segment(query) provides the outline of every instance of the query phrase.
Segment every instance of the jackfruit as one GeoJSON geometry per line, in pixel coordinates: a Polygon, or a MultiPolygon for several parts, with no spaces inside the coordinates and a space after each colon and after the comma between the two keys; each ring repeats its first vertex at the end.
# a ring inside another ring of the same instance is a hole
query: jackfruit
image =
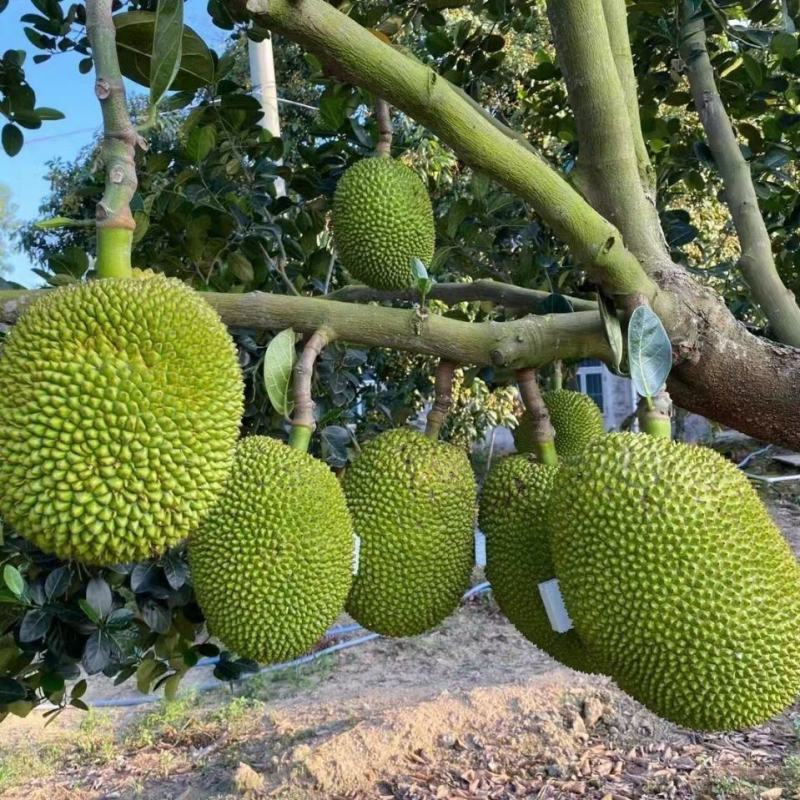
{"type": "Polygon", "coordinates": [[[237,654],[261,662],[273,662],[291,659],[309,650],[341,612],[351,584],[354,540],[352,524],[339,482],[326,465],[307,454],[268,437],[252,436],[241,441],[227,486],[214,510],[189,540],[188,556],[197,600],[206,617],[209,631],[237,654]]]}
{"type": "Polygon", "coordinates": [[[493,465],[483,485],[480,502],[479,525],[486,537],[486,576],[492,587],[493,595],[503,613],[525,637],[561,663],[584,672],[592,671],[584,646],[574,629],[561,633],[553,631],[538,588],[539,583],[556,578],[546,519],[553,481],[559,467],[537,463],[531,454],[503,457],[493,465]]]}
{"type": "Polygon", "coordinates": [[[549,519],[555,568],[567,609],[588,652],[623,689],[663,718],[701,731],[737,729],[762,723],[791,704],[800,689],[800,568],[787,544],[742,472],[712,450],[649,436],[620,433],[596,438],[579,459],[565,463],[555,477],[549,519]]]}
{"type": "MultiPolygon", "coordinates": [[[[587,395],[574,391],[560,389],[543,393],[543,398],[549,413],[551,423],[555,431],[555,445],[558,456],[562,458],[571,458],[581,454],[588,444],[596,437],[604,433],[603,416],[596,403],[587,395]]],[[[533,452],[532,428],[529,415],[526,411],[521,417],[514,433],[515,446],[519,452],[533,452]]]]}
{"type": "Polygon", "coordinates": [[[389,158],[377,157],[361,160],[350,167],[341,178],[334,195],[332,210],[332,224],[334,240],[341,263],[354,278],[376,289],[406,289],[412,285],[411,258],[416,257],[427,265],[432,261],[435,243],[434,219],[430,199],[420,178],[404,164],[389,158]]]}
{"type": "Polygon", "coordinates": [[[382,634],[397,637],[417,635],[436,626],[456,608],[463,593],[468,587],[474,560],[474,527],[476,496],[474,476],[466,455],[453,445],[435,441],[412,429],[396,429],[383,433],[363,446],[361,455],[345,474],[343,487],[360,542],[360,563],[346,607],[348,612],[364,627],[382,634]]]}
{"type": "Polygon", "coordinates": [[[243,384],[234,344],[216,312],[199,295],[179,281],[159,276],[146,279],[105,279],[49,291],[26,310],[5,341],[0,359],[0,513],[17,531],[41,549],[63,558],[101,565],[130,562],[155,556],[186,537],[210,510],[224,484],[232,462],[243,406],[243,384]]]}

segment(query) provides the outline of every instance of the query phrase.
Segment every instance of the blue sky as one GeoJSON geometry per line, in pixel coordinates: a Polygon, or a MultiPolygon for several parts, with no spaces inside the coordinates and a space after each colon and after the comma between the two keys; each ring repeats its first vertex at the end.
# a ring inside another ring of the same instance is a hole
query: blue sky
{"type": "MultiPolygon", "coordinates": [[[[25,131],[25,145],[17,156],[10,158],[0,149],[0,181],[11,188],[12,200],[18,207],[17,216],[24,221],[38,219],[38,206],[48,192],[45,161],[55,157],[74,158],[83,146],[91,142],[101,124],[100,109],[93,92],[93,74],[81,75],[76,67],[80,56],[72,54],[57,55],[39,66],[32,62],[33,53],[39,52],[32,47],[25,36],[19,18],[23,14],[37,11],[29,0],[12,0],[0,19],[0,54],[10,48],[27,50],[26,77],[36,92],[37,105],[56,108],[65,114],[65,119],[44,123],[39,130],[25,131]]],[[[211,47],[219,49],[226,37],[226,32],[213,26],[205,10],[207,0],[188,0],[185,7],[185,22],[197,31],[211,47]]],[[[37,285],[41,280],[31,272],[27,257],[20,252],[13,255],[13,271],[9,278],[28,286],[37,285]]],[[[129,94],[147,92],[134,84],[128,84],[129,94]]]]}

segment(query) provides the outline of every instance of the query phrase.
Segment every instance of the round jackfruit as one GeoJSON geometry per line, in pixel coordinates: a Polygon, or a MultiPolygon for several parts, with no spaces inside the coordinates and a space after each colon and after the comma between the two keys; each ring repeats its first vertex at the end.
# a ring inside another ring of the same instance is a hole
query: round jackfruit
{"type": "Polygon", "coordinates": [[[700,730],[729,730],[759,724],[784,709],[800,691],[800,569],[787,544],[742,472],[714,451],[654,437],[622,433],[596,438],[579,459],[566,463],[555,476],[550,518],[554,562],[567,609],[585,646],[624,690],[663,718],[700,730]]]}
{"type": "MultiPolygon", "coordinates": [[[[562,458],[571,458],[580,454],[594,438],[604,433],[604,426],[602,413],[595,402],[587,395],[574,391],[561,389],[543,393],[543,398],[549,413],[551,423],[555,431],[555,445],[558,456],[562,458]]],[[[533,452],[532,428],[529,414],[524,412],[514,433],[515,444],[519,452],[533,452]]]]}
{"type": "Polygon", "coordinates": [[[357,162],[346,171],[338,183],[332,205],[332,223],[334,239],[341,263],[355,278],[376,289],[406,289],[412,285],[411,259],[416,256],[427,265],[432,261],[435,243],[434,219],[430,199],[422,182],[414,172],[402,163],[389,158],[375,157],[357,162]]]}
{"type": "Polygon", "coordinates": [[[198,602],[206,617],[210,632],[237,654],[263,663],[291,659],[309,650],[342,611],[352,580],[353,527],[339,482],[325,464],[274,439],[255,435],[240,442],[230,479],[214,511],[189,539],[189,561],[198,602]]]}
{"type": "Polygon", "coordinates": [[[476,495],[474,476],[466,455],[451,444],[434,441],[412,429],[397,429],[382,433],[364,446],[361,455],[345,474],[343,486],[360,544],[360,563],[347,604],[347,611],[364,627],[383,634],[398,637],[416,635],[436,626],[455,609],[468,586],[474,562],[474,526],[476,495]]]}
{"type": "Polygon", "coordinates": [[[8,336],[0,356],[0,513],[18,532],[46,552],[92,564],[107,565],[144,559],[158,554],[185,538],[210,510],[224,484],[232,462],[243,405],[243,384],[235,347],[217,313],[200,296],[179,281],[158,276],[148,279],[106,279],[45,292],[24,314],[8,336]]]}
{"type": "Polygon", "coordinates": [[[500,609],[512,623],[525,637],[558,661],[580,671],[592,672],[585,648],[574,629],[561,634],[553,630],[538,589],[540,583],[556,577],[550,549],[550,538],[546,523],[546,515],[553,483],[558,467],[537,463],[531,454],[502,458],[493,465],[483,485],[480,502],[479,525],[486,537],[486,575],[500,609]]]}

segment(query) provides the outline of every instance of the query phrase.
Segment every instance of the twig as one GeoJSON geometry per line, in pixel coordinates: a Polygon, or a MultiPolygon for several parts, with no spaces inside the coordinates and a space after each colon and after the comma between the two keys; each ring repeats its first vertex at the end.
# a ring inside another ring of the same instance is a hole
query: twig
{"type": "Polygon", "coordinates": [[[378,129],[378,137],[375,149],[376,155],[380,157],[389,157],[391,153],[392,138],[393,134],[390,105],[384,100],[377,97],[375,105],[375,113],[378,129]]]}
{"type": "Polygon", "coordinates": [[[324,327],[312,333],[305,345],[303,351],[294,368],[294,411],[292,419],[292,427],[288,444],[296,449],[307,450],[311,435],[315,427],[314,404],[312,397],[312,383],[314,366],[318,357],[322,351],[335,337],[333,331],[324,327]]]}
{"type": "Polygon", "coordinates": [[[440,432],[452,406],[452,390],[455,368],[455,364],[445,360],[440,360],[436,368],[434,392],[434,403],[427,417],[425,435],[434,440],[438,439],[440,432]]]}
{"type": "Polygon", "coordinates": [[[516,376],[522,402],[531,422],[534,451],[542,463],[553,465],[558,463],[554,442],[555,432],[550,421],[549,413],[543,399],[538,383],[536,369],[521,369],[516,371],[516,376]]]}

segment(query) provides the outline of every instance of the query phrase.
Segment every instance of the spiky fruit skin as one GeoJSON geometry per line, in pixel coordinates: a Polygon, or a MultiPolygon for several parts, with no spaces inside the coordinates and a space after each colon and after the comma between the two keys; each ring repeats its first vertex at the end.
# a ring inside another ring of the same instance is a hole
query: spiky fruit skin
{"type": "Polygon", "coordinates": [[[417,257],[427,265],[432,261],[435,243],[434,219],[430,199],[420,178],[404,164],[389,158],[375,157],[357,162],[346,171],[339,181],[334,196],[332,210],[333,235],[340,261],[353,277],[376,289],[402,289],[410,287],[412,280],[411,258],[417,257]]]}
{"type": "Polygon", "coordinates": [[[228,484],[213,512],[189,540],[189,561],[198,602],[206,617],[210,632],[237,654],[264,663],[288,660],[308,651],[342,611],[352,580],[353,527],[339,482],[325,464],[274,439],[254,435],[241,441],[228,484]]]}
{"type": "Polygon", "coordinates": [[[584,672],[591,672],[592,668],[584,646],[575,630],[559,633],[553,630],[538,590],[538,584],[556,577],[546,520],[552,486],[558,467],[537,463],[531,454],[503,457],[493,465],[483,485],[480,503],[479,526],[486,536],[486,576],[491,584],[494,597],[504,614],[528,640],[565,665],[584,672]]]}
{"type": "MultiPolygon", "coordinates": [[[[555,433],[555,445],[558,456],[562,458],[571,458],[580,455],[593,440],[604,433],[604,425],[602,413],[595,402],[587,395],[574,391],[561,389],[543,393],[543,398],[547,407],[555,433]]],[[[529,415],[526,411],[522,416],[514,433],[515,444],[519,452],[533,452],[532,428],[529,415]]]]}
{"type": "Polygon", "coordinates": [[[624,433],[600,437],[576,460],[565,464],[555,477],[550,519],[554,562],[567,608],[591,655],[600,660],[623,689],[663,718],[701,731],[737,729],[761,723],[791,704],[800,689],[800,570],[789,548],[747,480],[737,468],[712,450],[649,436],[624,433]]]}
{"type": "Polygon", "coordinates": [[[107,279],[58,289],[43,295],[24,314],[8,336],[0,356],[0,514],[21,534],[47,553],[96,565],[123,563],[155,556],[186,537],[210,510],[221,491],[232,462],[243,406],[243,386],[235,346],[216,312],[201,297],[179,281],[158,276],[148,279],[107,279]]]}
{"type": "Polygon", "coordinates": [[[401,637],[419,634],[436,626],[455,609],[468,586],[474,562],[474,526],[476,495],[474,476],[466,454],[450,444],[434,441],[412,429],[397,429],[382,433],[364,446],[358,460],[346,471],[343,486],[360,544],[360,563],[347,604],[347,611],[364,627],[388,636],[401,637]]]}

